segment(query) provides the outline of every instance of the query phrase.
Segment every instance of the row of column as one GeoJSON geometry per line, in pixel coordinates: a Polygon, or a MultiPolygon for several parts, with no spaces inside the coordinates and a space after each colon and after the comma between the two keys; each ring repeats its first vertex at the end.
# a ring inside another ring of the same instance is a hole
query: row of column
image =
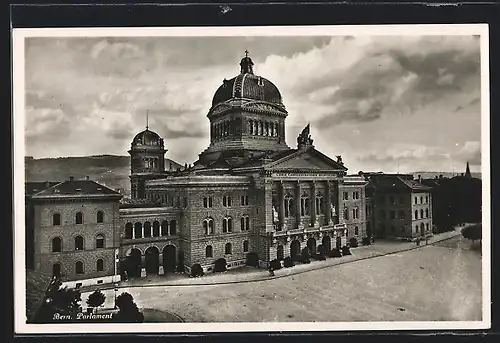
{"type": "MultiPolygon", "coordinates": [[[[284,229],[285,207],[285,192],[284,183],[280,182],[278,193],[279,199],[279,227],[282,231],[284,229]]],[[[329,181],[326,181],[325,190],[325,195],[323,196],[325,209],[325,217],[327,223],[331,223],[332,219],[331,209],[331,199],[330,194],[333,186],[331,185],[329,181]]],[[[295,189],[295,202],[296,210],[295,208],[296,222],[298,227],[301,228],[301,187],[300,182],[297,181],[295,189]]],[[[316,182],[312,182],[312,201],[310,202],[311,206],[311,222],[312,226],[317,226],[316,203],[316,182]]]]}
{"type": "Polygon", "coordinates": [[[247,120],[245,124],[248,128],[241,130],[241,119],[231,119],[216,123],[211,123],[211,139],[215,139],[242,133],[241,131],[247,131],[243,133],[251,135],[277,137],[284,139],[284,122],[272,122],[250,119],[247,120]]]}

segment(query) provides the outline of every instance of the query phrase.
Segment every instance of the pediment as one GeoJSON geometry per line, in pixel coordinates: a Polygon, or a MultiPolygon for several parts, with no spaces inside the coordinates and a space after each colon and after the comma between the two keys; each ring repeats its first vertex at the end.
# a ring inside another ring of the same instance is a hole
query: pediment
{"type": "Polygon", "coordinates": [[[265,167],[269,170],[292,170],[315,171],[344,171],[348,169],[342,164],[332,159],[313,148],[304,151],[300,151],[273,162],[265,167]]]}

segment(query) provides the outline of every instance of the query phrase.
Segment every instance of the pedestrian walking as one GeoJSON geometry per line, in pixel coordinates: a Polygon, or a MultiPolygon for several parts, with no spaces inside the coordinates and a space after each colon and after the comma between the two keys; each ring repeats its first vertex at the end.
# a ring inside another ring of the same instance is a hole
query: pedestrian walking
{"type": "Polygon", "coordinates": [[[416,240],[416,245],[419,246],[420,246],[420,238],[419,236],[416,240]]]}
{"type": "Polygon", "coordinates": [[[271,276],[275,276],[274,271],[274,269],[270,266],[268,270],[269,271],[269,275],[271,276]]]}
{"type": "Polygon", "coordinates": [[[428,244],[428,236],[425,237],[426,245],[428,244]]]}

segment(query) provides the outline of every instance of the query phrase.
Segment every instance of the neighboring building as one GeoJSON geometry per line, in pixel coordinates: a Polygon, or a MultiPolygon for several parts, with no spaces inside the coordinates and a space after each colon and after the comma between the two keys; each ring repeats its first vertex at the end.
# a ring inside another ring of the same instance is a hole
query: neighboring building
{"type": "Polygon", "coordinates": [[[366,235],[366,180],[358,176],[346,176],[347,169],[340,155],[334,160],[315,149],[308,124],[297,138],[297,148],[290,148],[285,141],[285,120],[288,115],[277,87],[270,81],[253,73],[253,61],[247,56],[240,61],[240,75],[223,82],[215,94],[207,116],[210,122],[210,143],[194,164],[174,169],[164,164],[166,149],[162,138],[148,127],[133,138],[129,152],[131,159],[131,199],[122,199],[120,194],[90,181],[85,185],[67,181],[34,195],[31,200],[35,205],[35,268],[48,270],[67,279],[90,279],[90,283],[100,281],[116,272],[133,277],[189,270],[197,263],[209,272],[217,259],[225,259],[229,268],[244,265],[249,253],[257,254],[260,266],[267,266],[271,260],[297,256],[306,247],[315,254],[320,244],[331,248],[348,244],[350,239],[361,241],[366,235]],[[97,238],[104,236],[104,248],[97,248],[97,238]],[[115,270],[115,247],[119,258],[119,271],[115,270]],[[104,223],[99,223],[98,211],[104,212],[104,223]],[[78,217],[78,213],[83,215],[83,225],[78,217]],[[60,224],[54,225],[56,213],[60,224]]]}
{"type": "Polygon", "coordinates": [[[432,205],[433,211],[433,220],[436,232],[443,232],[453,230],[454,226],[466,223],[479,223],[482,219],[482,183],[481,179],[473,178],[470,172],[468,161],[465,173],[451,178],[441,176],[431,179],[425,179],[421,182],[432,188],[433,201],[432,205]]]}
{"type": "Polygon", "coordinates": [[[71,177],[70,180],[58,183],[31,195],[28,201],[32,211],[29,217],[33,229],[33,270],[61,277],[63,281],[71,281],[86,280],[86,283],[111,282],[116,272],[115,251],[119,246],[119,201],[122,196],[118,193],[91,180],[75,180],[71,177]]]}
{"type": "Polygon", "coordinates": [[[374,233],[376,237],[397,237],[411,239],[421,236],[427,236],[432,234],[432,188],[423,184],[421,179],[414,181],[412,175],[374,173],[361,173],[370,184],[370,186],[373,190],[373,211],[374,233]]]}

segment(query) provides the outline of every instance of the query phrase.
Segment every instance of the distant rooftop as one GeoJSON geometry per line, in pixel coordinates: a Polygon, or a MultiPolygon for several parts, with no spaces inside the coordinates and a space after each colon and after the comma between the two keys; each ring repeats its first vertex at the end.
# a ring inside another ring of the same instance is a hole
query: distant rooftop
{"type": "Polygon", "coordinates": [[[53,197],[56,196],[79,196],[102,195],[112,195],[121,196],[120,193],[96,182],[88,179],[82,180],[74,180],[71,176],[70,180],[60,182],[48,188],[46,188],[34,194],[34,198],[49,196],[53,197]]]}

